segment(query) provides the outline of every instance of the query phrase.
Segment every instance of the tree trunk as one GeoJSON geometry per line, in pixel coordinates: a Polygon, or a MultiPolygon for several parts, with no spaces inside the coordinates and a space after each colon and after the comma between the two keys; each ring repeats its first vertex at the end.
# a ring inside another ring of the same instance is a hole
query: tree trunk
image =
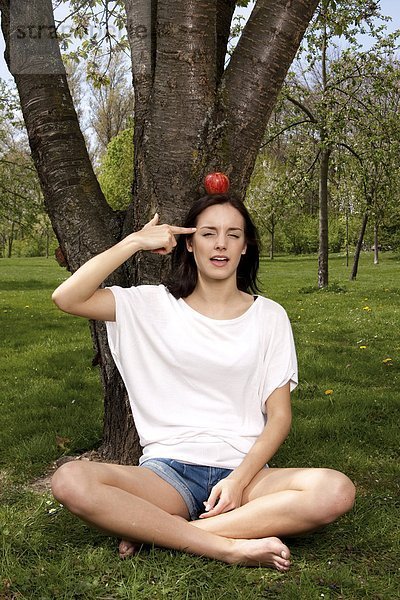
{"type": "MultiPolygon", "coordinates": [[[[157,210],[163,222],[179,222],[190,204],[203,193],[202,182],[205,173],[214,168],[230,173],[232,189],[243,199],[252,172],[266,124],[286,74],[319,0],[258,0],[226,71],[224,65],[230,25],[236,2],[232,0],[205,0],[198,2],[183,0],[125,0],[135,94],[134,167],[133,202],[126,214],[114,213],[107,205],[94,175],[72,102],[58,48],[55,40],[47,42],[47,56],[39,55],[33,41],[14,70],[12,64],[16,56],[10,41],[10,0],[0,0],[7,61],[17,84],[33,157],[40,179],[47,209],[70,270],[74,271],[89,258],[112,245],[128,232],[140,228],[157,210]]],[[[107,459],[135,463],[140,450],[125,391],[109,352],[103,323],[92,323],[92,333],[105,391],[105,414],[102,452],[107,459]]],[[[160,282],[168,261],[150,253],[139,254],[136,259],[129,261],[106,282],[124,285],[160,282]]],[[[36,24],[54,26],[51,0],[33,0],[28,3],[14,3],[22,14],[25,27],[36,24]]],[[[12,32],[18,31],[14,20],[12,32]]]]}
{"type": "Polygon", "coordinates": [[[369,211],[367,210],[364,215],[360,232],[358,240],[356,246],[353,265],[352,271],[349,280],[355,280],[357,275],[358,269],[359,260],[363,242],[364,237],[368,221],[369,215],[369,211]]]}
{"type": "Polygon", "coordinates": [[[349,265],[349,211],[347,206],[346,211],[346,267],[350,266],[349,265]]]}
{"type": "Polygon", "coordinates": [[[326,122],[327,110],[326,101],[327,79],[327,37],[326,8],[327,4],[325,1],[322,8],[323,22],[322,53],[322,59],[321,63],[323,96],[324,112],[323,122],[321,130],[321,142],[322,146],[320,162],[319,191],[319,241],[318,264],[318,288],[323,288],[327,287],[329,282],[328,263],[329,258],[328,253],[329,248],[328,231],[328,185],[329,163],[331,149],[326,145],[327,133],[326,122]]]}
{"type": "Polygon", "coordinates": [[[328,283],[328,180],[329,160],[331,151],[328,149],[324,149],[321,153],[320,175],[319,182],[319,242],[318,265],[318,288],[322,288],[327,287],[328,283]]]}
{"type": "Polygon", "coordinates": [[[379,225],[377,221],[377,219],[374,224],[374,264],[379,264],[379,225]]]}
{"type": "Polygon", "coordinates": [[[276,226],[274,213],[271,215],[270,224],[270,232],[271,236],[270,247],[270,260],[274,260],[274,255],[275,235],[275,226],[276,226]]]}
{"type": "Polygon", "coordinates": [[[10,232],[8,236],[7,251],[7,257],[10,258],[12,257],[12,255],[13,244],[14,238],[15,224],[13,221],[11,224],[11,228],[10,232]]]}

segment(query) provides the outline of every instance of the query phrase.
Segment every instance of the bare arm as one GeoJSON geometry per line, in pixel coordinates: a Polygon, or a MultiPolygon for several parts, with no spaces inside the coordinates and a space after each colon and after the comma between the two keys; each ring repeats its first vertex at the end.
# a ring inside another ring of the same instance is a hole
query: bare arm
{"type": "Polygon", "coordinates": [[[92,258],[78,269],[70,278],[65,281],[53,292],[52,299],[61,310],[75,315],[97,320],[106,320],[111,321],[115,320],[115,303],[113,293],[108,289],[98,289],[104,279],[124,262],[140,250],[146,250],[161,254],[169,254],[176,244],[175,235],[182,234],[192,234],[196,228],[185,228],[167,225],[158,225],[159,216],[156,214],[151,221],[144,226],[140,231],[131,234],[111,248],[92,258]]]}
{"type": "Polygon", "coordinates": [[[267,423],[263,431],[239,466],[232,472],[232,478],[241,482],[245,488],[254,477],[276,453],[289,434],[290,430],[292,417],[290,395],[290,384],[288,383],[282,387],[275,390],[268,399],[266,407],[267,417],[267,423]]]}
{"type": "Polygon", "coordinates": [[[287,437],[291,426],[290,384],[286,383],[283,387],[275,389],[268,399],[266,407],[268,420],[265,428],[239,466],[227,477],[219,482],[213,489],[206,503],[206,512],[201,517],[210,517],[240,506],[243,491],[255,476],[274,455],[287,437]]]}

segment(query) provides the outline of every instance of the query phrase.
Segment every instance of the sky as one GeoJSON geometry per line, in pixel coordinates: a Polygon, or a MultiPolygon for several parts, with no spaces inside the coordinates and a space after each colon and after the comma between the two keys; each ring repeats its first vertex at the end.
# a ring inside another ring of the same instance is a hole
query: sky
{"type": "MultiPolygon", "coordinates": [[[[400,28],[400,0],[380,0],[381,12],[386,15],[392,17],[392,21],[387,24],[388,31],[392,31],[400,28]]],[[[12,78],[7,68],[4,58],[4,41],[2,36],[0,33],[0,78],[10,81],[12,78]]],[[[251,2],[249,6],[245,9],[241,9],[241,13],[247,18],[251,12],[251,8],[254,2],[251,2]]],[[[369,39],[365,36],[360,39],[367,49],[369,46],[369,39]]]]}

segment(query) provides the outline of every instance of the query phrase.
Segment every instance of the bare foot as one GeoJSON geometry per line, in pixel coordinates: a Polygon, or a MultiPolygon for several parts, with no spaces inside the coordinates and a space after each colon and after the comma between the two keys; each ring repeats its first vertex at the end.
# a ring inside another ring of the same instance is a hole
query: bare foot
{"type": "Polygon", "coordinates": [[[133,542],[126,540],[121,540],[119,544],[119,556],[121,559],[125,559],[130,557],[136,554],[138,548],[137,547],[133,542]]]}
{"type": "Polygon", "coordinates": [[[233,540],[233,554],[231,562],[248,566],[261,566],[273,568],[283,572],[288,571],[290,566],[289,558],[290,554],[289,548],[278,538],[274,537],[255,539],[248,540],[242,539],[237,539],[233,540]]]}

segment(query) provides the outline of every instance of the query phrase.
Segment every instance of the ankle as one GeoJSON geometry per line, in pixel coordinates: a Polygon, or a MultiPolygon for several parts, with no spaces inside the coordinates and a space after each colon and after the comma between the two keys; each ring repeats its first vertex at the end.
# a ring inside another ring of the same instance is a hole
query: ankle
{"type": "Polygon", "coordinates": [[[227,548],[224,554],[223,560],[229,564],[236,564],[240,563],[243,558],[242,554],[240,551],[239,545],[237,539],[225,538],[227,543],[227,548]]]}

